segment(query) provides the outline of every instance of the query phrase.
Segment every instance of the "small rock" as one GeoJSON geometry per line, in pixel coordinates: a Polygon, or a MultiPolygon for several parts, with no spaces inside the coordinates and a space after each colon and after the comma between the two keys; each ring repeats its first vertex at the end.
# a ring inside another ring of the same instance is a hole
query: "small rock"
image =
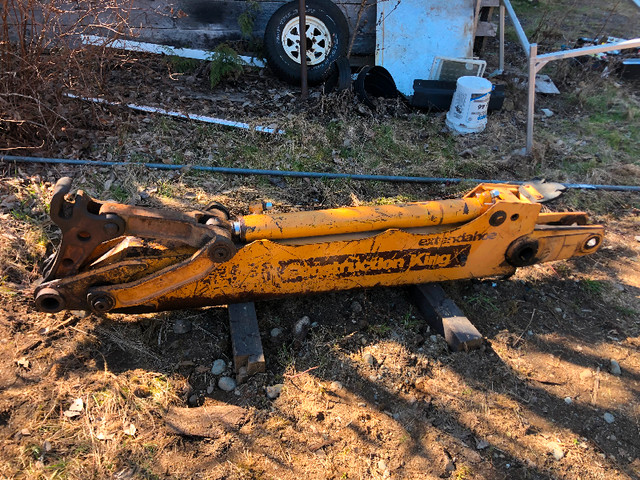
{"type": "Polygon", "coordinates": [[[476,440],[476,447],[478,450],[482,450],[487,448],[490,444],[487,441],[483,440],[476,440]]]}
{"type": "Polygon", "coordinates": [[[340,382],[336,381],[333,381],[330,385],[330,389],[334,391],[342,390],[343,386],[340,382]]]}
{"type": "Polygon", "coordinates": [[[77,318],[86,318],[89,314],[90,313],[84,310],[73,310],[69,312],[77,318]]]}
{"type": "Polygon", "coordinates": [[[565,452],[562,449],[558,444],[554,442],[550,442],[548,446],[551,453],[555,460],[559,461],[560,460],[565,456],[565,452]]]}
{"type": "Polygon", "coordinates": [[[386,470],[386,463],[381,458],[378,463],[378,468],[382,471],[386,470]]]}
{"type": "Polygon", "coordinates": [[[466,149],[462,151],[459,154],[460,157],[472,157],[474,153],[475,152],[471,149],[466,149]]]}
{"type": "Polygon", "coordinates": [[[559,307],[557,307],[554,309],[556,313],[562,313],[562,309],[559,307]]]}
{"type": "Polygon", "coordinates": [[[363,359],[365,363],[371,366],[373,366],[375,362],[373,355],[367,352],[363,355],[363,359]]]}
{"type": "Polygon", "coordinates": [[[21,428],[20,434],[23,436],[30,436],[31,434],[29,430],[30,429],[24,428],[22,430],[21,428]]]}
{"type": "Polygon", "coordinates": [[[238,385],[242,384],[248,380],[249,376],[248,371],[246,367],[241,367],[236,375],[236,381],[238,385]]]}
{"type": "Polygon", "coordinates": [[[359,302],[354,300],[351,304],[351,311],[356,314],[362,313],[363,309],[363,308],[359,302]]]}
{"type": "Polygon", "coordinates": [[[218,381],[218,387],[222,390],[228,392],[234,390],[236,386],[236,382],[233,378],[229,377],[221,377],[218,381]]]}
{"type": "Polygon", "coordinates": [[[554,114],[554,112],[553,111],[549,109],[544,108],[540,110],[542,111],[543,115],[544,114],[546,118],[549,118],[553,116],[554,114]]]}
{"type": "Polygon", "coordinates": [[[621,375],[621,369],[619,364],[615,359],[611,359],[610,362],[610,373],[614,375],[619,376],[621,375]]]}
{"type": "Polygon", "coordinates": [[[445,468],[447,472],[452,472],[456,470],[456,467],[454,462],[452,461],[454,460],[449,459],[445,468]]]}
{"type": "Polygon", "coordinates": [[[51,452],[52,448],[52,446],[49,440],[46,440],[43,445],[43,448],[44,452],[48,453],[51,452]]]}
{"type": "Polygon", "coordinates": [[[438,339],[436,335],[431,335],[430,337],[430,341],[434,343],[436,343],[438,339]]]}
{"type": "Polygon", "coordinates": [[[585,380],[591,377],[592,375],[592,373],[590,369],[584,369],[580,374],[580,378],[583,380],[585,380]]]}
{"type": "Polygon", "coordinates": [[[604,419],[606,423],[610,424],[614,422],[615,420],[615,418],[611,413],[607,412],[603,415],[603,419],[604,419]]]}
{"type": "Polygon", "coordinates": [[[214,375],[218,375],[222,374],[225,370],[226,368],[226,364],[225,360],[221,359],[216,359],[218,360],[215,360],[211,369],[211,373],[214,375]]]}
{"type": "Polygon", "coordinates": [[[194,406],[195,406],[198,404],[199,398],[197,394],[194,394],[190,396],[188,400],[189,405],[194,406]]]}
{"type": "Polygon", "coordinates": [[[266,394],[269,399],[274,400],[279,397],[281,393],[284,386],[284,384],[274,384],[276,385],[268,386],[266,388],[266,394]]]}
{"type": "Polygon", "coordinates": [[[635,239],[635,241],[640,242],[640,235],[634,237],[635,239]]]}
{"type": "Polygon", "coordinates": [[[282,332],[282,329],[276,327],[271,330],[270,334],[272,338],[276,338],[280,336],[282,332]]]}
{"type": "Polygon", "coordinates": [[[294,325],[294,345],[296,348],[300,348],[311,326],[311,321],[308,316],[304,316],[294,325]]]}
{"type": "Polygon", "coordinates": [[[511,153],[512,155],[517,156],[526,156],[527,152],[525,147],[521,147],[523,148],[513,150],[511,153]]]}
{"type": "Polygon", "coordinates": [[[626,289],[624,285],[617,283],[615,284],[614,285],[614,289],[618,291],[619,292],[624,292],[626,289]]]}
{"type": "Polygon", "coordinates": [[[190,321],[185,319],[178,319],[174,322],[173,329],[174,333],[179,334],[184,334],[190,332],[192,328],[192,325],[190,321]]]}
{"type": "Polygon", "coordinates": [[[207,388],[207,394],[209,394],[209,395],[213,393],[214,389],[215,388],[213,384],[210,384],[207,388]]]}
{"type": "Polygon", "coordinates": [[[564,398],[564,402],[568,405],[571,405],[573,402],[572,398],[567,396],[567,397],[564,398]]]}

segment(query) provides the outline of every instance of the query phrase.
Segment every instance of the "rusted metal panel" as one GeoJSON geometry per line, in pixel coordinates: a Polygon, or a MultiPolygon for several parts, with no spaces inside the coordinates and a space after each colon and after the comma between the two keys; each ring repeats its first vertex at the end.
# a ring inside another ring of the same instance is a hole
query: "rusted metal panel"
{"type": "Polygon", "coordinates": [[[378,2],[376,42],[376,64],[385,67],[392,75],[400,92],[406,95],[413,95],[413,80],[418,79],[430,79],[430,70],[435,56],[441,56],[459,58],[468,58],[472,56],[474,34],[475,0],[451,0],[447,2],[432,0],[382,0],[378,2]]]}

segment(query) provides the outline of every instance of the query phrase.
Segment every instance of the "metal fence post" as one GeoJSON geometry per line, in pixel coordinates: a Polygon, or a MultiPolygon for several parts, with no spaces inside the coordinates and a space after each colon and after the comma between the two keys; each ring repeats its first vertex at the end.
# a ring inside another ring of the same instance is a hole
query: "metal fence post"
{"type": "Polygon", "coordinates": [[[528,99],[527,120],[526,143],[526,152],[529,156],[533,150],[533,138],[535,103],[535,87],[537,68],[537,43],[532,43],[529,48],[528,75],[528,99]]]}
{"type": "Polygon", "coordinates": [[[504,33],[505,25],[505,6],[501,1],[499,9],[499,70],[501,73],[504,72],[504,55],[505,31],[504,33]]]}
{"type": "Polygon", "coordinates": [[[299,50],[301,66],[301,99],[304,100],[308,98],[308,73],[307,68],[306,45],[307,40],[306,33],[306,0],[299,0],[299,37],[300,39],[299,50]]]}

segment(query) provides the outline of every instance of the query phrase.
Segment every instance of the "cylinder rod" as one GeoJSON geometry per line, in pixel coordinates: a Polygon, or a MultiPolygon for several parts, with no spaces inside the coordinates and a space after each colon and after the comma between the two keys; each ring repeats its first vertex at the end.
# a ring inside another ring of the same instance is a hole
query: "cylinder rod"
{"type": "Polygon", "coordinates": [[[396,205],[389,205],[350,207],[312,211],[286,213],[278,215],[248,215],[240,218],[234,228],[239,234],[241,240],[248,242],[260,239],[268,239],[275,240],[355,233],[383,230],[391,228],[413,228],[462,223],[476,218],[484,212],[489,204],[485,204],[481,198],[466,198],[396,205]]]}

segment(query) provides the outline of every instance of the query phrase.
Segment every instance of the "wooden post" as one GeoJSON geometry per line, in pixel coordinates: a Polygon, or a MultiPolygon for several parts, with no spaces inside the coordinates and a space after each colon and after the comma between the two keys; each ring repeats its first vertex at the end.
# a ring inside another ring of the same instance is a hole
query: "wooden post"
{"type": "Polygon", "coordinates": [[[237,374],[251,375],[265,371],[265,360],[260,336],[254,302],[246,302],[248,303],[230,304],[228,307],[234,364],[234,369],[237,374]],[[244,369],[243,373],[240,369],[244,369]]]}
{"type": "Polygon", "coordinates": [[[410,293],[413,300],[431,327],[444,337],[453,352],[478,349],[483,343],[483,338],[480,333],[459,308],[446,294],[438,284],[423,284],[410,286],[410,293]]]}

